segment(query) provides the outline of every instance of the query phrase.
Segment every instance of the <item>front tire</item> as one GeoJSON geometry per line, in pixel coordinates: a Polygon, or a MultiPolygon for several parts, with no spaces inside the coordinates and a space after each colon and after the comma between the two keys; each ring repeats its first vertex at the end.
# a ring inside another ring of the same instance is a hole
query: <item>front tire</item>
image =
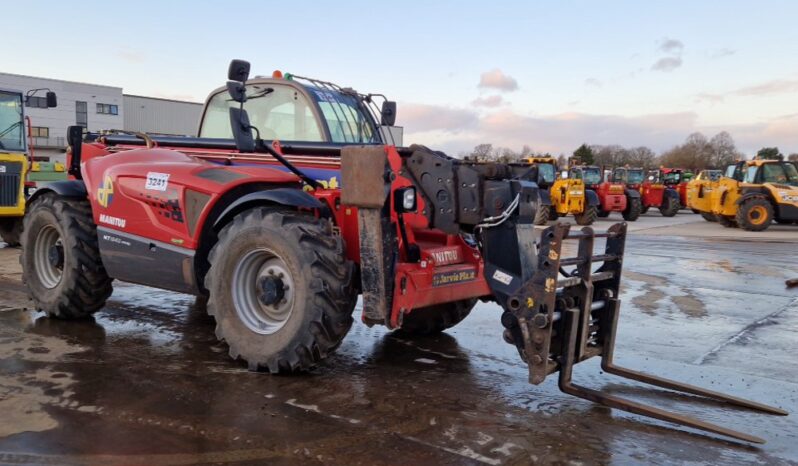
{"type": "Polygon", "coordinates": [[[431,306],[414,310],[404,316],[401,327],[397,332],[408,335],[415,336],[420,336],[437,334],[458,324],[468,316],[476,304],[477,299],[468,299],[431,306]]]}
{"type": "Polygon", "coordinates": [[[595,221],[598,215],[598,210],[596,206],[592,205],[588,205],[584,212],[575,215],[575,220],[577,224],[583,226],[592,225],[595,221]]]}
{"type": "Polygon", "coordinates": [[[639,217],[641,213],[642,207],[641,200],[638,198],[629,198],[627,208],[622,213],[623,218],[627,221],[636,221],[639,217]]]}
{"type": "MultiPolygon", "coordinates": [[[[552,218],[552,211],[554,210],[554,206],[540,205],[539,206],[535,215],[534,222],[535,225],[547,225],[552,218]]],[[[553,218],[557,218],[556,211],[553,218]]]]}
{"type": "Polygon", "coordinates": [[[228,344],[230,357],[246,361],[250,370],[267,370],[274,373],[309,370],[334,351],[350,329],[357,293],[353,284],[354,264],[345,257],[343,239],[333,234],[330,224],[311,216],[265,208],[256,208],[241,213],[219,233],[219,240],[209,254],[210,269],[206,277],[206,287],[209,291],[208,313],[216,319],[216,336],[228,344]]]}
{"type": "Polygon", "coordinates": [[[704,212],[700,212],[701,217],[705,220],[709,222],[718,222],[718,220],[716,216],[712,213],[704,212]]]}
{"type": "Polygon", "coordinates": [[[66,199],[47,193],[35,200],[24,217],[24,229],[21,237],[22,251],[20,258],[23,272],[22,278],[36,309],[56,318],[72,319],[87,318],[104,306],[112,291],[112,280],[106,273],[100,256],[96,226],[93,221],[91,206],[88,201],[66,199]]]}
{"type": "Polygon", "coordinates": [[[735,218],[738,225],[742,228],[748,231],[762,231],[768,228],[773,221],[774,213],[773,208],[769,200],[762,197],[753,197],[746,200],[739,205],[735,218]]]}
{"type": "Polygon", "coordinates": [[[11,217],[9,218],[0,218],[0,239],[10,247],[16,247],[20,245],[20,241],[23,228],[23,217],[11,217]]]}
{"type": "Polygon", "coordinates": [[[667,217],[673,217],[677,214],[681,207],[679,202],[676,198],[670,197],[665,197],[663,204],[659,209],[662,216],[667,217]]]}

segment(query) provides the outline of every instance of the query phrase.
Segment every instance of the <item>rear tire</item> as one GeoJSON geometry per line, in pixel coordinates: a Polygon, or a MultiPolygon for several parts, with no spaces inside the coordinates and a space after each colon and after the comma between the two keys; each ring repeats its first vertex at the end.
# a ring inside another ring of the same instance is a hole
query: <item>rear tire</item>
{"type": "Polygon", "coordinates": [[[437,334],[458,324],[468,316],[476,304],[477,299],[468,299],[431,306],[414,310],[404,316],[401,327],[396,333],[405,334],[411,336],[420,336],[437,334]]]}
{"type": "MultiPolygon", "coordinates": [[[[552,218],[551,213],[554,208],[553,206],[544,205],[540,205],[535,215],[534,222],[535,225],[547,225],[551,218],[552,218]]],[[[558,218],[555,212],[554,219],[558,218]]]]}
{"type": "Polygon", "coordinates": [[[209,254],[210,268],[205,281],[209,294],[207,310],[216,320],[216,336],[228,344],[230,357],[246,361],[250,370],[267,370],[274,373],[310,370],[338,347],[352,325],[352,315],[357,297],[353,279],[355,267],[345,256],[343,239],[335,236],[329,223],[311,216],[265,208],[255,208],[237,215],[219,234],[219,240],[209,254]]]}
{"type": "Polygon", "coordinates": [[[603,210],[599,205],[597,208],[597,217],[602,218],[607,218],[611,212],[603,210]]]}
{"type": "Polygon", "coordinates": [[[773,221],[774,214],[773,207],[768,199],[761,197],[753,197],[743,201],[739,206],[735,218],[738,225],[742,228],[748,231],[762,231],[767,229],[773,221]]]}
{"type": "Polygon", "coordinates": [[[714,214],[706,212],[699,212],[702,218],[707,221],[710,222],[718,222],[717,218],[714,214]]]}
{"type": "Polygon", "coordinates": [[[597,206],[588,205],[584,212],[575,215],[575,220],[578,225],[586,226],[594,223],[598,215],[598,211],[597,206]]]}
{"type": "Polygon", "coordinates": [[[642,206],[640,198],[629,198],[627,208],[622,213],[623,218],[627,221],[636,221],[639,217],[641,212],[642,206]]]}
{"type": "Polygon", "coordinates": [[[722,215],[719,214],[715,216],[717,220],[718,223],[724,227],[729,228],[735,228],[738,226],[736,221],[731,217],[729,217],[722,215]]]}
{"type": "Polygon", "coordinates": [[[676,199],[671,197],[667,197],[663,200],[663,204],[659,209],[662,216],[667,217],[673,217],[677,214],[681,207],[679,201],[676,199]]]}
{"type": "Polygon", "coordinates": [[[22,251],[20,258],[23,272],[22,279],[37,310],[46,312],[51,317],[67,319],[87,318],[104,306],[112,291],[112,279],[106,273],[100,256],[96,226],[93,221],[91,206],[88,201],[66,199],[47,193],[35,200],[24,217],[24,229],[21,237],[22,251]]]}
{"type": "Polygon", "coordinates": [[[0,218],[0,239],[10,247],[16,247],[20,245],[20,241],[23,228],[23,217],[10,217],[8,218],[0,218]]]}

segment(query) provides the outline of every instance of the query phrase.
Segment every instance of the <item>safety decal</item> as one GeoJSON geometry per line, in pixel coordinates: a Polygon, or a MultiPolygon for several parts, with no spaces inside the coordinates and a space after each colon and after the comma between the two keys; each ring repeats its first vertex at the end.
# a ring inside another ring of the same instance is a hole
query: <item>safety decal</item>
{"type": "Polygon", "coordinates": [[[147,175],[145,187],[145,190],[149,190],[165,192],[168,187],[168,183],[170,175],[162,173],[154,172],[148,172],[147,175]]]}
{"type": "Polygon", "coordinates": [[[500,270],[496,270],[493,275],[492,278],[497,281],[504,284],[504,285],[508,285],[512,282],[513,278],[512,276],[500,270]]]}
{"type": "Polygon", "coordinates": [[[97,199],[100,206],[107,208],[112,202],[114,194],[113,184],[113,180],[110,176],[106,176],[104,180],[103,184],[97,191],[97,199]]]}
{"type": "Polygon", "coordinates": [[[433,276],[432,286],[435,287],[455,284],[458,283],[475,280],[476,278],[476,271],[472,270],[466,270],[462,271],[457,271],[437,273],[433,276]]]}

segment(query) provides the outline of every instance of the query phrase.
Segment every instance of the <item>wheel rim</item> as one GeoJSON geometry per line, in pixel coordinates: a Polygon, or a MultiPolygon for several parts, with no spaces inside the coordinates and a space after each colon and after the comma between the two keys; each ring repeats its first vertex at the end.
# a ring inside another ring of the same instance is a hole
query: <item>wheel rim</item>
{"type": "Polygon", "coordinates": [[[287,265],[279,256],[267,249],[258,249],[248,253],[238,261],[234,271],[232,285],[232,295],[236,314],[243,324],[253,332],[265,335],[274,333],[281,329],[289,319],[293,311],[295,290],[295,283],[287,265]]]}
{"type": "Polygon", "coordinates": [[[767,213],[766,209],[762,206],[753,206],[748,213],[748,218],[751,223],[755,225],[760,225],[765,222],[767,217],[767,213]]]}
{"type": "Polygon", "coordinates": [[[39,232],[36,238],[34,246],[34,260],[36,273],[37,277],[43,286],[48,289],[54,288],[60,283],[63,273],[64,253],[63,242],[59,231],[52,225],[46,225],[39,232]]]}

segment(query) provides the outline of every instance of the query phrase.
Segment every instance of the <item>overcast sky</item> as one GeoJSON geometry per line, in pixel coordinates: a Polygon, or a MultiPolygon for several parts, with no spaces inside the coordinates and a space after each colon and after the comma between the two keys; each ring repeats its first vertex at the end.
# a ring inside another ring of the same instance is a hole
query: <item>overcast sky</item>
{"type": "Polygon", "coordinates": [[[723,129],[730,132],[741,149],[749,154],[766,145],[777,145],[786,153],[798,151],[798,2],[781,1],[667,2],[630,1],[514,2],[423,1],[365,2],[339,0],[324,6],[306,2],[234,2],[168,1],[46,2],[30,0],[3,5],[4,45],[0,71],[119,86],[127,93],[201,101],[209,91],[224,83],[227,64],[232,57],[252,61],[254,74],[269,74],[275,69],[328,80],[366,92],[381,92],[399,102],[398,123],[405,127],[405,143],[421,143],[457,153],[482,142],[517,149],[526,144],[539,151],[570,152],[581,143],[647,145],[660,152],[682,141],[690,132],[699,130],[710,136],[723,129]]]}

